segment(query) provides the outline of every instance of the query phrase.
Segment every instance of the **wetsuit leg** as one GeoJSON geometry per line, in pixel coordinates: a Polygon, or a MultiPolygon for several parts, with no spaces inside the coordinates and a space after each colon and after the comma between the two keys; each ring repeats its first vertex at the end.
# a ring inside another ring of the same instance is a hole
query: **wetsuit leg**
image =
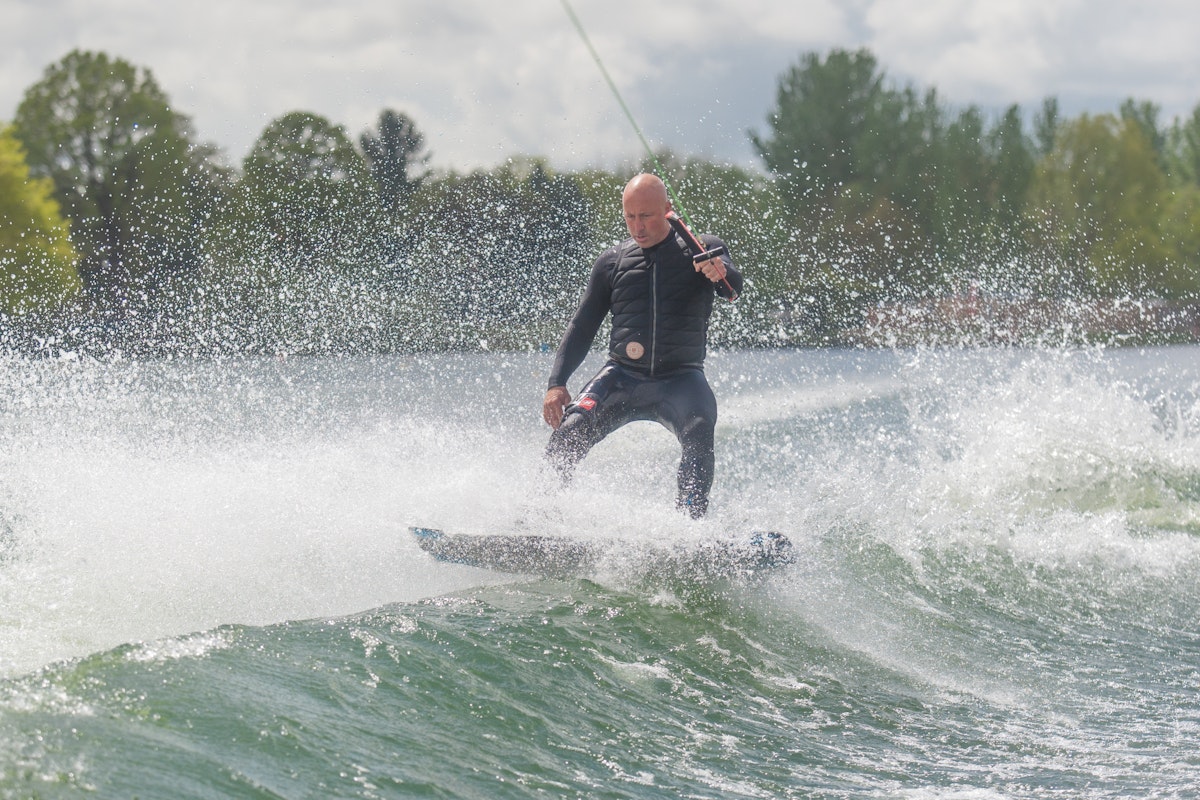
{"type": "Polygon", "coordinates": [[[545,452],[546,459],[558,472],[564,483],[569,482],[576,466],[597,443],[619,427],[632,420],[631,410],[627,400],[627,375],[617,365],[608,364],[590,381],[564,411],[564,417],[559,427],[552,433],[545,452]]]}
{"type": "Polygon", "coordinates": [[[576,466],[596,444],[618,428],[633,420],[656,420],[673,432],[680,443],[682,451],[677,474],[677,506],[697,519],[707,512],[709,495],[714,477],[714,432],[717,415],[716,400],[703,372],[698,369],[686,369],[663,377],[650,377],[630,372],[614,364],[608,364],[586,385],[575,400],[566,407],[562,423],[551,435],[545,455],[566,483],[570,480],[576,466]]]}
{"type": "Polygon", "coordinates": [[[702,371],[688,370],[663,380],[663,394],[659,407],[660,421],[676,435],[682,450],[677,476],[677,507],[687,511],[694,519],[706,515],[715,469],[715,449],[714,445],[717,408],[715,397],[702,371]]]}

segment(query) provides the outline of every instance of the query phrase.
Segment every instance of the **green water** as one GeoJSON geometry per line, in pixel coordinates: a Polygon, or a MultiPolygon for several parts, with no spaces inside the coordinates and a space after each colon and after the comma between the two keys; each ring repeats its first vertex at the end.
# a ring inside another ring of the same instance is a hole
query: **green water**
{"type": "Polygon", "coordinates": [[[0,538],[0,797],[224,798],[425,797],[859,798],[1189,797],[1200,791],[1200,578],[1200,350],[1181,348],[1141,352],[801,353],[717,354],[709,371],[723,405],[713,519],[696,526],[671,511],[674,440],[651,426],[626,430],[595,450],[565,493],[541,491],[535,355],[464,359],[171,365],[5,365],[11,398],[5,418],[4,532],[0,538]],[[404,534],[409,523],[498,532],[520,520],[545,534],[690,538],[762,526],[788,531],[799,561],[761,581],[667,581],[636,564],[566,582],[498,575],[429,561],[404,534]],[[446,409],[436,388],[450,382],[474,401],[446,409]]]}

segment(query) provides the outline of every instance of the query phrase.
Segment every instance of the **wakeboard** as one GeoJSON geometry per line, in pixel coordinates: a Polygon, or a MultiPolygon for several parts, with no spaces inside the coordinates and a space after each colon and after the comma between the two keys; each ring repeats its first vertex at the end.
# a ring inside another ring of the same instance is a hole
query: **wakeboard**
{"type": "Polygon", "coordinates": [[[755,532],[746,537],[674,544],[662,546],[611,539],[586,539],[530,534],[501,534],[479,535],[448,533],[438,529],[413,526],[410,530],[421,548],[439,561],[516,574],[528,574],[558,579],[581,577],[631,567],[641,573],[675,579],[701,580],[753,576],[794,562],[792,544],[785,535],[775,532],[755,532]]]}

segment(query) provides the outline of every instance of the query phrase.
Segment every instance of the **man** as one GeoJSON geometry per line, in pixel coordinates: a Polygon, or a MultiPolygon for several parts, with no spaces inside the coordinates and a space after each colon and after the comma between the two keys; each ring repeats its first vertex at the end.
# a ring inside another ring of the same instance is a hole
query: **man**
{"type": "MultiPolygon", "coordinates": [[[[558,348],[543,405],[543,418],[554,429],[545,454],[566,481],[591,447],[616,429],[634,420],[656,420],[675,434],[683,449],[678,471],[677,505],[696,519],[706,514],[714,469],[714,431],[717,415],[716,400],[703,372],[708,324],[716,294],[733,300],[742,289],[743,279],[726,254],[693,264],[693,253],[672,227],[668,215],[673,211],[664,182],[652,174],[638,174],[626,185],[621,199],[630,238],[601,254],[595,263],[582,298],[558,348]],[[613,314],[607,363],[574,400],[564,385],[584,359],[603,320],[613,314]]],[[[725,246],[715,236],[701,236],[705,253],[725,246]]]]}

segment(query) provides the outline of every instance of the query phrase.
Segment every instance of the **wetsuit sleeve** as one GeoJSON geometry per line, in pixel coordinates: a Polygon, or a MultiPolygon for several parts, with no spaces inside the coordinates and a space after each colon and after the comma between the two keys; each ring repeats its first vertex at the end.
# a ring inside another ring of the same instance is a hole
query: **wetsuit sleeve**
{"type": "Polygon", "coordinates": [[[600,327],[611,306],[611,269],[616,259],[615,252],[610,250],[601,255],[594,264],[585,291],[575,312],[566,329],[558,347],[547,387],[563,386],[585,358],[600,327]]]}
{"type": "MultiPolygon", "coordinates": [[[[733,288],[735,294],[740,296],[744,287],[744,279],[740,271],[733,262],[728,248],[722,240],[715,236],[702,234],[700,238],[706,249],[712,249],[719,246],[725,248],[725,254],[721,257],[727,270],[726,279],[733,288]]],[[[722,283],[716,283],[715,288],[718,295],[726,298],[730,297],[729,289],[722,283]]]]}

